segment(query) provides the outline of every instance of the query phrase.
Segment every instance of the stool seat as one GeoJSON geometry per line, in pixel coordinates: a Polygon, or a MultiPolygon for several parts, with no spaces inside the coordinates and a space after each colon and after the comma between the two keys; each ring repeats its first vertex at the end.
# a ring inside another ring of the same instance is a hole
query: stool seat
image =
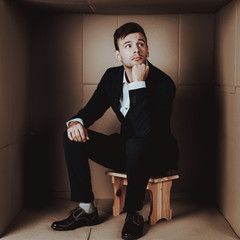
{"type": "MultiPolygon", "coordinates": [[[[172,185],[172,180],[180,178],[176,173],[175,175],[166,176],[162,177],[154,177],[150,178],[146,189],[150,191],[150,213],[148,218],[150,225],[155,224],[158,220],[163,219],[170,220],[172,217],[172,212],[170,206],[170,193],[172,185]]],[[[114,193],[113,216],[119,215],[123,210],[124,203],[125,199],[127,182],[127,177],[125,173],[123,173],[112,171],[107,171],[106,174],[112,177],[112,180],[114,193]]]]}

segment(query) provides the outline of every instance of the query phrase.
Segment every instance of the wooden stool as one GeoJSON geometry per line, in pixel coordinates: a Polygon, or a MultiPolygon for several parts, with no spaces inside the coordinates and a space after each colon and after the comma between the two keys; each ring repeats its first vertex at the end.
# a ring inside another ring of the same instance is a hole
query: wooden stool
{"type": "MultiPolygon", "coordinates": [[[[179,175],[173,175],[164,177],[156,178],[150,178],[148,183],[147,188],[150,192],[150,213],[148,218],[150,225],[155,224],[158,220],[163,219],[170,220],[172,217],[172,212],[170,208],[170,192],[172,184],[172,180],[179,178],[179,175]]],[[[118,216],[123,210],[126,192],[127,178],[126,174],[112,171],[107,171],[106,174],[112,176],[112,180],[114,191],[113,217],[114,216],[118,216]]]]}

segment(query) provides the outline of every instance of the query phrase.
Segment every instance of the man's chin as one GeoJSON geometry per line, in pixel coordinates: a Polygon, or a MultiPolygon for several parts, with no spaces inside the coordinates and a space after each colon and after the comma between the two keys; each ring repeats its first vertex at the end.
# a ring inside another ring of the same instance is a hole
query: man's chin
{"type": "Polygon", "coordinates": [[[133,66],[136,65],[142,64],[142,63],[146,64],[146,60],[141,60],[143,59],[136,61],[134,61],[133,66]]]}
{"type": "Polygon", "coordinates": [[[130,63],[131,64],[125,65],[123,63],[124,66],[128,68],[132,68],[133,66],[142,64],[142,63],[146,64],[146,60],[141,60],[143,59],[136,61],[135,60],[130,63]]]}

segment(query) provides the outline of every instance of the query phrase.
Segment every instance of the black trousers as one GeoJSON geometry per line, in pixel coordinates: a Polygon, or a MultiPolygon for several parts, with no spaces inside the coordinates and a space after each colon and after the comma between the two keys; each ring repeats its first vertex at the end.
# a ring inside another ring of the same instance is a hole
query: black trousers
{"type": "Polygon", "coordinates": [[[128,212],[136,211],[142,209],[147,184],[150,176],[150,172],[148,169],[150,154],[150,144],[148,139],[143,138],[133,137],[126,139],[122,138],[120,134],[113,134],[109,136],[91,130],[87,130],[90,140],[84,143],[71,141],[68,137],[66,131],[64,132],[63,141],[65,157],[67,165],[71,189],[71,200],[75,201],[90,202],[94,201],[94,195],[92,191],[91,178],[88,158],[92,159],[95,162],[105,167],[118,171],[123,171],[127,173],[128,186],[127,186],[124,210],[128,212]]]}

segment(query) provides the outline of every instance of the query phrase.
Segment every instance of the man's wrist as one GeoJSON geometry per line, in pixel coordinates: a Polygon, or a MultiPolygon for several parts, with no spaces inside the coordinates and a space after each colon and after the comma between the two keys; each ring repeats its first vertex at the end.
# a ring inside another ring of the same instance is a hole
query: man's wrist
{"type": "Polygon", "coordinates": [[[73,119],[72,119],[67,122],[66,121],[67,128],[70,127],[70,123],[75,122],[79,122],[83,127],[84,125],[83,119],[79,118],[75,118],[73,119]]]}
{"type": "Polygon", "coordinates": [[[136,82],[132,82],[128,84],[128,90],[134,90],[142,88],[146,88],[146,84],[145,81],[138,81],[136,82]]]}

